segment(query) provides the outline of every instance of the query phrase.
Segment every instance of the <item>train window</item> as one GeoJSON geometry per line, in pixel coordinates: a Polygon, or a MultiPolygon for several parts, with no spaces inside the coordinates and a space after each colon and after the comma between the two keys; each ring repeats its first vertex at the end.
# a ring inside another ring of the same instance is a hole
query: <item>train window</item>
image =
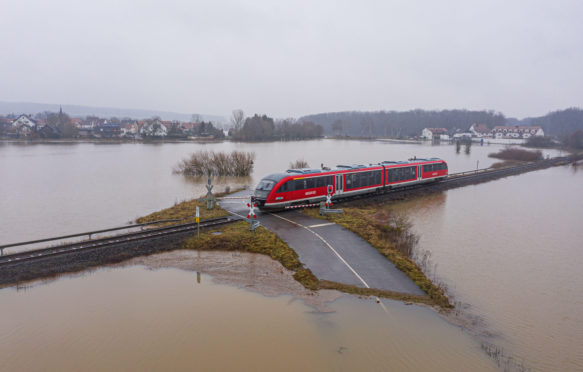
{"type": "Polygon", "coordinates": [[[316,187],[315,184],[315,178],[308,178],[304,181],[306,181],[306,187],[307,189],[311,189],[316,187]]]}
{"type": "Polygon", "coordinates": [[[280,186],[276,192],[279,193],[290,191],[288,189],[291,183],[291,181],[288,181],[280,186]]]}
{"type": "Polygon", "coordinates": [[[345,176],[346,188],[348,189],[352,188],[352,177],[350,176],[353,176],[348,174],[345,176]]]}
{"type": "Polygon", "coordinates": [[[305,188],[305,180],[303,179],[298,179],[294,180],[294,189],[295,191],[304,190],[305,188]]]}
{"type": "Polygon", "coordinates": [[[275,184],[275,182],[271,180],[262,180],[257,186],[256,190],[267,191],[268,191],[272,189],[275,184]]]}

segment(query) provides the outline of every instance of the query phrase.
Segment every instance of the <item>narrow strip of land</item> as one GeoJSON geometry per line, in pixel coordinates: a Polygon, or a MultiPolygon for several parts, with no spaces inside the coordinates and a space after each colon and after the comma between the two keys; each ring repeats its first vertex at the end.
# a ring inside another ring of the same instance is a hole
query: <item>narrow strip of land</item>
{"type": "MultiPolygon", "coordinates": [[[[383,256],[373,247],[355,234],[333,223],[323,223],[318,219],[310,217],[296,211],[275,214],[258,212],[258,218],[262,225],[276,234],[294,250],[298,253],[301,261],[320,279],[347,284],[364,288],[373,288],[417,295],[424,295],[423,291],[408,277],[383,256]],[[312,229],[317,227],[318,233],[312,229]]],[[[246,205],[247,201],[243,199],[235,204],[232,199],[228,202],[220,205],[228,211],[239,216],[246,216],[248,211],[246,205]]],[[[249,195],[248,191],[239,193],[234,196],[242,196],[249,195]]]]}

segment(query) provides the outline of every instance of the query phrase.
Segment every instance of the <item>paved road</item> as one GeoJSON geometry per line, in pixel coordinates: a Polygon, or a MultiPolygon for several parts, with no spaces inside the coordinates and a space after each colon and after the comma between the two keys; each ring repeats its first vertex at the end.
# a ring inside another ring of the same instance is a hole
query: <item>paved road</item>
{"type": "MultiPolygon", "coordinates": [[[[355,234],[335,224],[307,216],[297,211],[282,212],[274,214],[257,211],[258,219],[263,226],[276,234],[298,253],[300,259],[318,278],[357,286],[375,288],[412,294],[423,295],[423,291],[416,286],[412,280],[399,270],[387,259],[368,243],[355,234]]],[[[229,212],[246,217],[248,212],[247,204],[249,199],[223,199],[218,203],[229,212]]],[[[249,196],[249,191],[244,191],[231,196],[236,197],[249,196]]]]}

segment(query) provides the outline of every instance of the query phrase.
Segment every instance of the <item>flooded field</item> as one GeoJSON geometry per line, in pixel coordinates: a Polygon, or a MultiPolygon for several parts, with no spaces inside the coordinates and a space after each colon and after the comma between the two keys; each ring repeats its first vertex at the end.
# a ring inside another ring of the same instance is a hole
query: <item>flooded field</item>
{"type": "MultiPolygon", "coordinates": [[[[560,167],[453,190],[390,206],[409,215],[420,237],[419,251],[428,252],[430,276],[443,283],[463,311],[479,321],[473,331],[461,331],[430,309],[387,301],[388,315],[376,302],[343,296],[326,305],[327,312],[296,299],[286,284],[270,292],[253,291],[261,272],[253,265],[222,260],[226,271],[240,272],[244,282],[223,281],[219,272],[197,267],[166,267],[158,261],[137,262],[130,266],[109,268],[22,288],[0,288],[0,370],[75,369],[196,369],[267,369],[479,370],[495,368],[496,358],[489,358],[481,347],[485,341],[519,368],[523,366],[536,370],[583,370],[583,312],[582,237],[583,203],[579,193],[583,186],[583,168],[560,167]],[[219,285],[203,274],[198,284],[195,268],[214,275],[219,285]]],[[[473,145],[470,154],[455,154],[455,147],[358,141],[321,140],[302,142],[243,144],[234,143],[200,144],[50,144],[29,145],[0,143],[0,244],[122,225],[137,217],[204,193],[203,181],[172,174],[172,167],[182,158],[199,149],[255,151],[257,157],[253,176],[242,180],[229,179],[215,180],[219,192],[227,185],[254,185],[262,176],[288,168],[289,162],[303,157],[311,166],[407,159],[411,156],[444,158],[454,172],[486,167],[496,161],[486,156],[502,147],[473,145]]],[[[545,151],[545,155],[558,155],[558,151],[545,151]]]]}
{"type": "Polygon", "coordinates": [[[583,231],[580,226],[583,219],[583,200],[580,195],[583,188],[583,169],[566,166],[530,173],[483,184],[457,189],[400,204],[397,209],[411,216],[415,231],[421,235],[419,248],[430,253],[429,269],[438,281],[444,282],[455,299],[467,307],[467,312],[483,321],[478,330],[494,334],[487,340],[515,359],[536,370],[583,370],[583,273],[583,231]]]}
{"type": "Polygon", "coordinates": [[[181,201],[205,194],[206,179],[188,179],[172,173],[172,169],[181,159],[198,150],[230,151],[234,149],[254,152],[256,156],[255,168],[250,178],[243,179],[215,179],[215,191],[223,191],[225,186],[249,185],[253,187],[265,175],[287,169],[290,162],[303,157],[311,166],[378,162],[384,160],[403,160],[413,157],[440,157],[448,161],[451,173],[489,166],[495,161],[486,155],[501,148],[497,145],[472,146],[470,155],[455,153],[454,145],[440,146],[359,141],[315,140],[302,142],[238,143],[227,142],[211,144],[181,143],[159,144],[35,144],[31,145],[0,142],[0,173],[2,177],[0,184],[0,241],[23,241],[123,225],[139,217],[181,201]]]}
{"type": "MultiPolygon", "coordinates": [[[[269,297],[251,291],[257,282],[248,280],[249,275],[244,275],[237,285],[214,284],[209,276],[202,274],[198,281],[196,272],[168,268],[148,269],[142,265],[103,269],[84,275],[60,278],[52,282],[19,289],[7,288],[0,290],[0,370],[302,370],[311,371],[334,370],[430,370],[447,371],[461,368],[467,370],[494,370],[494,364],[481,352],[479,343],[442,319],[432,310],[385,300],[388,313],[373,301],[344,296],[327,305],[325,311],[319,311],[288,295],[269,297]]],[[[250,266],[249,271],[261,268],[250,266]]]]}

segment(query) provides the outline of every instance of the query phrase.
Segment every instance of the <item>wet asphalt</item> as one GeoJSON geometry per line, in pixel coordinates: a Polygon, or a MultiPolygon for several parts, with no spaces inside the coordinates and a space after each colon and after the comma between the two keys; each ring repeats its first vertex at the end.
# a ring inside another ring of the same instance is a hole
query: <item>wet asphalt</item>
{"type": "MultiPolygon", "coordinates": [[[[425,294],[415,283],[383,256],[372,246],[354,233],[340,226],[321,219],[313,218],[294,210],[276,213],[262,212],[255,208],[258,221],[266,228],[275,233],[293,249],[298,253],[301,262],[308,268],[320,279],[343,283],[365,288],[367,287],[418,295],[425,294]]],[[[243,217],[247,217],[249,199],[222,199],[218,203],[229,212],[243,217]]],[[[245,197],[250,195],[250,191],[243,191],[230,196],[234,197],[245,197]]]]}

